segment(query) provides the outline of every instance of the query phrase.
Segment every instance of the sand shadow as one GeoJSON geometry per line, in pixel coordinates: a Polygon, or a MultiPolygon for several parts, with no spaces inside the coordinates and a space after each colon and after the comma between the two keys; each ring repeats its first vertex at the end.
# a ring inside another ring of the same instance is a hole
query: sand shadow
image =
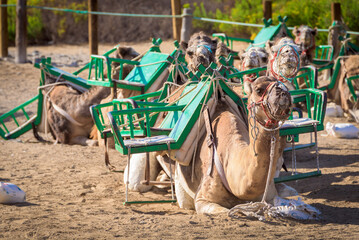
{"type": "Polygon", "coordinates": [[[335,207],[322,204],[312,204],[312,207],[313,206],[320,210],[322,213],[321,218],[322,216],[322,223],[348,224],[359,225],[359,210],[358,208],[340,207],[335,207]]]}
{"type": "Polygon", "coordinates": [[[4,203],[4,205],[9,205],[19,207],[35,206],[41,206],[38,204],[36,204],[28,202],[24,202],[20,203],[14,203],[8,204],[4,203]]]}
{"type": "Polygon", "coordinates": [[[5,178],[0,178],[0,182],[9,182],[10,180],[11,179],[5,178]]]}

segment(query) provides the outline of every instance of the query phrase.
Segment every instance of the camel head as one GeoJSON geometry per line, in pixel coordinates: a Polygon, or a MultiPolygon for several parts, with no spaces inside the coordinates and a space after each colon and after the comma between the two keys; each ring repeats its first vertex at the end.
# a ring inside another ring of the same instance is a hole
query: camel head
{"type": "Polygon", "coordinates": [[[300,63],[301,59],[300,58],[301,50],[300,46],[296,45],[291,38],[286,37],[276,41],[275,43],[268,41],[266,44],[266,48],[270,55],[270,59],[268,64],[268,68],[269,74],[279,80],[283,81],[286,85],[288,87],[292,90],[295,87],[288,80],[296,76],[300,68],[300,63]]]}
{"type": "Polygon", "coordinates": [[[119,58],[123,59],[130,60],[138,56],[140,54],[137,52],[131,47],[123,46],[125,47],[119,46],[121,47],[118,47],[114,54],[115,56],[115,58],[119,58]]]}
{"type": "Polygon", "coordinates": [[[297,25],[296,28],[295,26],[292,32],[295,37],[295,43],[299,45],[304,49],[308,49],[315,46],[315,37],[317,33],[317,28],[315,28],[313,29],[305,25],[301,25],[298,29],[297,25]]]}
{"type": "Polygon", "coordinates": [[[263,126],[270,128],[274,128],[278,126],[278,122],[286,120],[290,116],[292,102],[291,101],[291,97],[287,87],[281,82],[270,76],[263,76],[258,78],[252,82],[246,81],[244,84],[244,90],[248,96],[248,110],[250,111],[249,115],[254,114],[256,120],[263,126]]]}
{"type": "Polygon", "coordinates": [[[182,42],[181,43],[182,48],[186,51],[185,58],[187,62],[189,70],[193,72],[198,70],[199,63],[206,67],[208,67],[211,63],[215,61],[215,56],[217,44],[217,39],[213,40],[201,31],[192,35],[188,43],[182,42]]]}
{"type": "Polygon", "coordinates": [[[241,65],[240,68],[242,71],[250,69],[262,67],[266,65],[268,60],[268,54],[265,49],[266,48],[256,47],[250,47],[246,52],[242,53],[240,57],[241,61],[241,65]]]}
{"type": "Polygon", "coordinates": [[[301,25],[298,29],[298,27],[294,27],[293,34],[295,37],[295,43],[300,46],[301,46],[302,50],[301,59],[301,65],[306,65],[310,64],[313,60],[315,48],[315,37],[317,33],[317,28],[313,29],[305,25],[301,25]]]}
{"type": "Polygon", "coordinates": [[[216,59],[217,59],[222,56],[222,57],[226,58],[230,55],[229,54],[233,52],[232,50],[227,47],[227,45],[222,42],[218,42],[216,48],[215,55],[216,59]]]}
{"type": "MultiPolygon", "coordinates": [[[[130,60],[138,56],[140,54],[131,47],[124,46],[124,47],[121,46],[117,48],[117,49],[114,53],[114,57],[123,59],[130,60]]],[[[112,62],[112,66],[113,70],[112,74],[112,78],[116,79],[120,79],[119,78],[120,63],[112,62]]],[[[123,68],[123,78],[125,78],[134,67],[133,65],[124,65],[123,68]]]]}

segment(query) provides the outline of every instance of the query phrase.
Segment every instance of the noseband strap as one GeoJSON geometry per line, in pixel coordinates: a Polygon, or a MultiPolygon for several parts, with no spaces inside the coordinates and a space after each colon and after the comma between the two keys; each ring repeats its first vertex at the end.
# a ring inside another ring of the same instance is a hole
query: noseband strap
{"type": "Polygon", "coordinates": [[[256,117],[256,121],[265,128],[275,126],[278,124],[279,120],[274,117],[269,111],[270,106],[269,108],[268,98],[269,94],[273,88],[279,84],[284,84],[282,83],[278,81],[279,82],[273,82],[268,85],[260,99],[256,102],[250,102],[252,103],[247,106],[248,110],[250,110],[254,107],[257,106],[261,106],[267,118],[267,119],[264,123],[260,122],[256,117]],[[265,98],[266,96],[266,100],[265,98]]]}
{"type": "Polygon", "coordinates": [[[271,72],[274,77],[283,82],[287,82],[289,81],[291,82],[293,77],[295,77],[295,76],[299,70],[300,66],[300,61],[299,54],[295,48],[292,45],[288,44],[283,44],[279,50],[280,51],[275,52],[274,56],[272,60],[270,60],[271,72]],[[279,73],[276,73],[274,70],[273,66],[274,62],[278,60],[279,57],[282,50],[285,46],[287,46],[291,47],[292,51],[295,52],[295,56],[298,62],[297,67],[293,73],[288,77],[283,76],[282,72],[278,68],[279,73]]]}
{"type": "Polygon", "coordinates": [[[201,47],[205,47],[211,54],[213,53],[211,47],[207,45],[203,44],[201,44],[197,46],[197,48],[201,47]]]}

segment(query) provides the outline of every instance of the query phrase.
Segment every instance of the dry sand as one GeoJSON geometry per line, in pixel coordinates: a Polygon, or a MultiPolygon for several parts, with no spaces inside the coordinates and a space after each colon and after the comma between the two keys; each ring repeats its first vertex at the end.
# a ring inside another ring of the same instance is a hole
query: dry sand
{"type": "MultiPolygon", "coordinates": [[[[0,205],[0,239],[111,239],[115,238],[126,239],[242,239],[246,238],[265,239],[359,239],[359,139],[340,139],[319,135],[320,159],[323,176],[290,183],[300,194],[303,200],[319,209],[322,213],[322,221],[297,221],[288,219],[274,220],[270,222],[261,222],[244,218],[239,220],[232,219],[224,215],[215,216],[199,215],[193,211],[180,209],[175,205],[167,204],[137,205],[123,206],[124,194],[123,173],[108,172],[104,165],[102,148],[94,147],[71,146],[58,144],[40,143],[28,132],[17,140],[6,141],[0,139],[0,181],[15,183],[27,193],[27,203],[12,205],[0,205]]],[[[30,98],[36,94],[39,80],[39,71],[30,64],[16,64],[0,60],[0,114],[4,113],[30,98]]],[[[87,46],[67,46],[30,47],[28,53],[37,50],[46,55],[53,53],[72,55],[86,55],[88,51],[87,46]]],[[[309,150],[298,151],[298,167],[300,171],[310,170],[315,166],[314,151],[309,150]]],[[[170,199],[169,191],[155,189],[155,191],[142,194],[130,193],[130,200],[170,199]]],[[[112,163],[123,169],[125,165],[125,158],[112,149],[110,153],[112,163]]],[[[139,43],[134,46],[140,52],[146,50],[150,43],[139,43]]],[[[338,122],[347,122],[346,118],[329,118],[325,121],[338,122]]],[[[100,54],[112,46],[108,45],[100,47],[100,54]]],[[[165,42],[163,46],[172,49],[172,42],[165,42]]],[[[74,68],[63,68],[71,72],[74,68]]],[[[11,47],[10,54],[15,51],[11,47]]],[[[33,105],[32,112],[36,109],[33,105]]],[[[307,136],[300,139],[308,139],[307,136]]]]}

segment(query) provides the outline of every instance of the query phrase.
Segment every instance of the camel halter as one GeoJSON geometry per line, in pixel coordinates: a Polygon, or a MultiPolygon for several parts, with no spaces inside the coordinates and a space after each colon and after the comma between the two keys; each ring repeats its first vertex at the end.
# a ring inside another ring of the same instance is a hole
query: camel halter
{"type": "MultiPolygon", "coordinates": [[[[246,82],[244,81],[248,81],[252,83],[257,77],[256,73],[251,73],[253,74],[249,74],[245,76],[243,81],[246,82]]],[[[242,67],[242,71],[245,71],[245,67],[244,66],[245,62],[243,60],[242,67]]]]}
{"type": "Polygon", "coordinates": [[[272,129],[267,127],[272,127],[276,125],[277,125],[280,120],[280,119],[275,118],[269,111],[270,107],[268,100],[269,96],[269,94],[275,86],[282,86],[279,84],[283,84],[281,85],[286,88],[282,82],[278,81],[277,82],[273,82],[268,85],[260,99],[256,102],[252,102],[248,105],[247,109],[250,110],[252,116],[255,120],[257,122],[266,130],[268,131],[272,131],[276,130],[280,128],[280,126],[276,128],[272,129]],[[254,116],[255,110],[254,106],[260,106],[263,110],[267,118],[267,119],[264,123],[260,121],[254,116]],[[265,93],[269,92],[268,93],[268,94],[265,93]],[[251,109],[254,108],[254,110],[251,109]]]}
{"type": "Polygon", "coordinates": [[[197,48],[201,47],[205,47],[212,55],[213,53],[213,52],[210,46],[205,44],[201,44],[197,46],[197,48]]]}
{"type": "Polygon", "coordinates": [[[288,81],[292,82],[293,77],[295,77],[300,68],[300,59],[298,51],[290,44],[285,44],[281,46],[280,50],[275,53],[273,59],[271,60],[270,61],[271,72],[274,77],[279,80],[283,82],[287,82],[288,81]],[[285,77],[280,69],[278,69],[278,73],[275,71],[274,70],[273,65],[275,61],[277,62],[282,50],[285,46],[287,46],[291,47],[292,51],[295,52],[295,56],[297,60],[298,63],[296,68],[292,72],[289,76],[290,77],[285,77]]]}
{"type": "Polygon", "coordinates": [[[312,48],[315,48],[315,43],[314,38],[310,38],[310,45],[306,48],[304,48],[304,43],[300,43],[300,37],[299,39],[300,33],[296,36],[295,43],[298,45],[302,45],[303,50],[301,54],[302,55],[307,55],[308,50],[312,48]]]}

